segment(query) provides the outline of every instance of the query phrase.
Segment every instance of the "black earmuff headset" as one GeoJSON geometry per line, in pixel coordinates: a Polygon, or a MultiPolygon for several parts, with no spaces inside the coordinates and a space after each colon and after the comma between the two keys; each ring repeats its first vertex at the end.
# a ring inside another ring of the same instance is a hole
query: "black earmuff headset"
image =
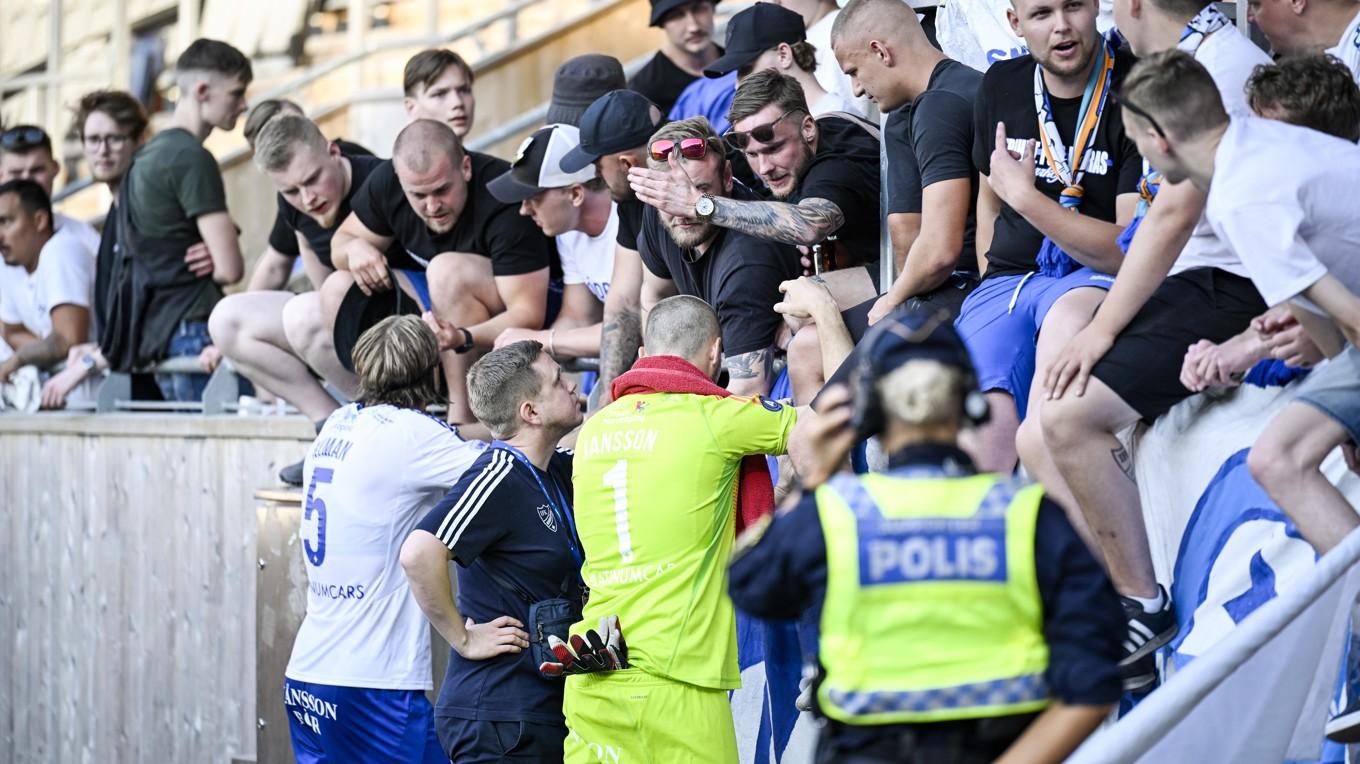
{"type": "MultiPolygon", "coordinates": [[[[880,376],[876,361],[883,341],[892,336],[917,344],[924,342],[934,334],[936,329],[951,320],[946,312],[941,311],[933,314],[921,313],[886,317],[870,329],[861,344],[854,377],[852,426],[860,440],[883,433],[886,426],[886,417],[877,384],[880,376]],[[909,324],[917,322],[919,326],[912,328],[909,324]]],[[[984,424],[990,419],[990,408],[985,396],[978,388],[975,371],[969,353],[956,334],[951,331],[945,334],[957,357],[943,361],[960,369],[964,391],[961,414],[974,427],[984,424]]]]}

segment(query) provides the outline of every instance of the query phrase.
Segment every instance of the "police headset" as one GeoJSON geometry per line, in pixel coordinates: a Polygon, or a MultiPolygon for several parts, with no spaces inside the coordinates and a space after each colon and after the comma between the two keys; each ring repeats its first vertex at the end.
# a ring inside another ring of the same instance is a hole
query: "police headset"
{"type": "MultiPolygon", "coordinates": [[[[877,386],[878,378],[875,367],[878,346],[891,334],[914,344],[922,343],[930,337],[938,327],[950,320],[946,311],[939,311],[925,316],[917,328],[912,329],[905,325],[911,316],[886,317],[871,329],[860,347],[854,383],[853,413],[851,422],[857,437],[862,440],[882,433],[886,425],[886,416],[877,386]]],[[[961,371],[964,393],[961,414],[974,427],[985,424],[990,419],[990,407],[984,395],[978,388],[975,371],[969,353],[955,333],[948,332],[949,342],[958,353],[954,365],[961,371]]]]}

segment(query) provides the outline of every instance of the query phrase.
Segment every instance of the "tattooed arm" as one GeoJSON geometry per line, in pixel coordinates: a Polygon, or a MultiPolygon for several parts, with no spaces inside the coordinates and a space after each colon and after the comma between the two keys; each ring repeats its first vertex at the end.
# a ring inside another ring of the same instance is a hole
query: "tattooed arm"
{"type": "Polygon", "coordinates": [[[636,358],[641,342],[641,325],[640,304],[644,266],[637,250],[616,246],[614,263],[609,290],[604,305],[603,325],[601,330],[598,380],[588,408],[592,412],[612,401],[610,386],[616,377],[629,369],[636,358]]]}
{"type": "Polygon", "coordinates": [[[772,351],[768,348],[730,356],[724,356],[721,366],[728,371],[729,379],[727,389],[734,394],[749,396],[764,395],[768,393],[772,382],[772,351]]]}
{"type": "Polygon", "coordinates": [[[789,244],[809,246],[819,243],[845,223],[845,215],[838,205],[825,199],[809,198],[797,203],[757,201],[741,201],[728,198],[717,198],[711,220],[716,225],[736,230],[760,238],[789,244]]]}

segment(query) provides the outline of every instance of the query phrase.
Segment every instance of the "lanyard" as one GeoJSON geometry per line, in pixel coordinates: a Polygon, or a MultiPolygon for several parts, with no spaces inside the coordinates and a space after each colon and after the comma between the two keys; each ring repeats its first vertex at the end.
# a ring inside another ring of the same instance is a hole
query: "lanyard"
{"type": "Polygon", "coordinates": [[[1081,201],[1083,193],[1081,182],[1084,176],[1083,161],[1088,150],[1094,145],[1097,129],[1109,94],[1115,57],[1105,40],[1099,40],[1099,60],[1093,68],[1085,90],[1079,114],[1080,118],[1070,154],[1066,149],[1054,118],[1048,93],[1043,81],[1043,69],[1036,64],[1034,76],[1034,95],[1040,135],[1040,144],[1050,169],[1065,187],[1061,193],[1059,201],[1066,208],[1075,210],[1081,201]]]}
{"type": "Polygon", "coordinates": [[[585,560],[579,545],[575,524],[570,512],[566,511],[569,502],[554,478],[549,473],[549,478],[556,490],[557,497],[555,500],[544,483],[538,469],[519,449],[502,441],[494,441],[491,448],[500,448],[508,452],[529,471],[546,499],[553,514],[566,531],[568,547],[576,564],[578,573],[585,560]]]}

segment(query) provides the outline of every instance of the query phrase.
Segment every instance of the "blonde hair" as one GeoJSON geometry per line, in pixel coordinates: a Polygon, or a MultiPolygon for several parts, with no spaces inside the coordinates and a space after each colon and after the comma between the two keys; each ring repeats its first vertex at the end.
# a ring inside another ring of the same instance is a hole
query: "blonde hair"
{"type": "Polygon", "coordinates": [[[300,147],[307,146],[323,155],[328,152],[330,144],[313,122],[305,117],[288,114],[283,114],[270,119],[258,133],[254,146],[254,161],[258,168],[265,172],[284,172],[295,158],[300,147]]]}
{"type": "Polygon", "coordinates": [[[909,425],[930,425],[957,422],[963,409],[963,377],[958,369],[934,360],[918,359],[908,361],[887,375],[878,382],[880,400],[888,417],[909,425]]]}
{"type": "Polygon", "coordinates": [[[519,414],[520,405],[527,400],[537,400],[543,388],[543,382],[533,364],[543,351],[542,343],[531,340],[521,340],[496,349],[479,359],[470,369],[467,376],[468,405],[478,420],[485,425],[494,437],[503,439],[513,436],[519,429],[521,422],[519,414]]]}
{"type": "Polygon", "coordinates": [[[437,341],[433,332],[420,318],[410,315],[387,317],[365,331],[357,341],[352,353],[353,364],[360,385],[360,400],[367,405],[387,404],[402,408],[423,410],[429,405],[440,401],[435,385],[433,372],[440,360],[437,341]]]}

